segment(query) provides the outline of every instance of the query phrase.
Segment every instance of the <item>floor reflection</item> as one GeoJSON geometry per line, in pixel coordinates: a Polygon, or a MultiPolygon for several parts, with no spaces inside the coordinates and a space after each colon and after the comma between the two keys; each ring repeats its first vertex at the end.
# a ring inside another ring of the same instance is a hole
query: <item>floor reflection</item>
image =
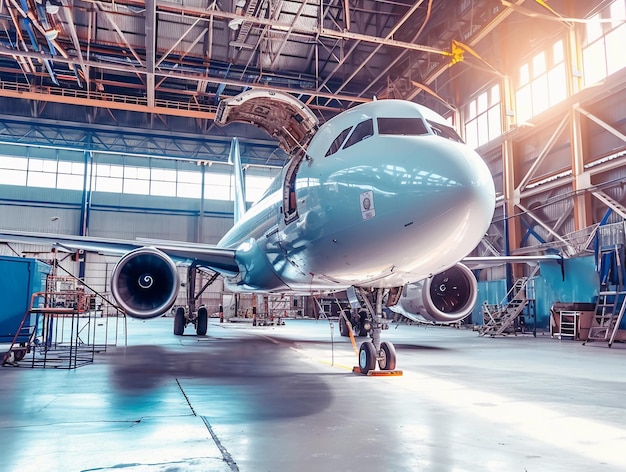
{"type": "Polygon", "coordinates": [[[312,372],[299,372],[285,356],[294,355],[290,350],[281,350],[263,340],[248,340],[243,341],[223,341],[207,350],[182,351],[169,350],[159,346],[135,346],[122,349],[110,356],[110,375],[112,384],[119,396],[118,400],[127,407],[137,406],[157,400],[161,389],[176,383],[194,411],[198,414],[221,417],[224,422],[231,423],[244,418],[248,421],[297,417],[315,414],[327,408],[332,402],[333,395],[326,376],[312,372]]]}

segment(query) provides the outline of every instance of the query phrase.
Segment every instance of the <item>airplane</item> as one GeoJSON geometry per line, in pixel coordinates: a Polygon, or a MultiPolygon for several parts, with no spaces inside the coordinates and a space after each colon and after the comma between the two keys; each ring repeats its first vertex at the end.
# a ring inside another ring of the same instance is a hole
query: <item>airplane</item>
{"type": "MultiPolygon", "coordinates": [[[[51,241],[62,247],[123,254],[112,273],[111,287],[114,298],[129,316],[144,319],[160,316],[174,305],[180,285],[175,261],[186,261],[222,274],[226,289],[233,292],[314,294],[347,290],[356,314],[357,329],[371,337],[359,347],[358,363],[361,373],[396,369],[396,352],[392,343],[381,341],[381,333],[387,326],[382,317],[383,305],[393,307],[411,318],[446,323],[456,322],[468,316],[476,302],[477,286],[475,276],[462,261],[478,245],[491,223],[495,205],[495,191],[491,173],[482,158],[466,144],[443,117],[423,105],[401,100],[377,100],[355,106],[320,125],[309,108],[293,96],[268,90],[252,89],[219,102],[215,122],[222,127],[234,122],[253,123],[275,138],[291,158],[260,199],[246,211],[242,192],[236,192],[234,225],[217,244],[138,240],[132,241],[9,231],[0,231],[0,240],[36,243],[51,241]]],[[[206,310],[199,309],[197,334],[206,334],[206,310]]],[[[182,334],[185,324],[182,312],[175,315],[175,334],[182,334]]],[[[239,153],[234,153],[236,182],[243,182],[239,153]]],[[[347,320],[341,320],[340,331],[346,335],[347,320]]]]}

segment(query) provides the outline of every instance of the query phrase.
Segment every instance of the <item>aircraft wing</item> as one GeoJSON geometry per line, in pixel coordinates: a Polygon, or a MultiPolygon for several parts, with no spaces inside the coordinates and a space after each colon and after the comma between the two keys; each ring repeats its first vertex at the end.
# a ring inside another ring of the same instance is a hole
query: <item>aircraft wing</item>
{"type": "Polygon", "coordinates": [[[462,259],[461,262],[471,269],[477,269],[507,264],[510,263],[517,263],[536,264],[540,262],[551,261],[562,263],[563,259],[562,255],[552,254],[546,255],[537,255],[497,256],[469,256],[462,259]]]}
{"type": "Polygon", "coordinates": [[[121,256],[135,249],[143,247],[153,247],[163,252],[176,260],[184,262],[194,262],[200,266],[209,268],[228,276],[234,276],[240,271],[235,259],[235,250],[217,247],[213,245],[184,242],[143,239],[131,240],[124,240],[105,238],[72,236],[55,234],[0,230],[0,241],[43,245],[47,245],[72,252],[80,249],[104,254],[121,256]]]}

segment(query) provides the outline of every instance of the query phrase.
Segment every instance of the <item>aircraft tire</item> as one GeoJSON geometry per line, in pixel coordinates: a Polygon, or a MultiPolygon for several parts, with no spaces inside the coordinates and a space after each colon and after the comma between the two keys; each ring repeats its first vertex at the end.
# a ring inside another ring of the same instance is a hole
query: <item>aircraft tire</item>
{"type": "Polygon", "coordinates": [[[367,374],[371,370],[375,369],[377,357],[375,348],[372,342],[366,341],[361,344],[359,351],[359,367],[362,374],[367,374]]]}
{"type": "Polygon", "coordinates": [[[368,335],[368,331],[363,327],[366,325],[368,316],[366,311],[364,310],[360,312],[359,313],[359,318],[360,318],[359,322],[355,325],[354,326],[354,331],[357,335],[358,336],[363,337],[368,335]]]}
{"type": "Polygon", "coordinates": [[[174,335],[180,336],[183,335],[185,326],[185,309],[182,307],[177,307],[174,318],[174,335]]]}
{"type": "Polygon", "coordinates": [[[395,348],[393,344],[389,342],[383,341],[381,344],[380,351],[378,359],[378,363],[381,370],[394,370],[396,367],[396,353],[395,348]]]}
{"type": "Polygon", "coordinates": [[[347,323],[345,319],[342,315],[340,315],[339,320],[339,331],[341,336],[344,337],[348,337],[349,335],[349,331],[347,323]]]}
{"type": "Polygon", "coordinates": [[[196,324],[196,331],[197,335],[202,336],[206,335],[207,331],[208,321],[208,312],[206,307],[200,307],[198,310],[196,324]]]}

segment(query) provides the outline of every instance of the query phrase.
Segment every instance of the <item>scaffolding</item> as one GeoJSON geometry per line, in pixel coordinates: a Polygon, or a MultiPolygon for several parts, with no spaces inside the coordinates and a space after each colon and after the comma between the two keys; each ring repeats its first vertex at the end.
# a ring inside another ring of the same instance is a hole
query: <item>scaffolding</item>
{"type": "Polygon", "coordinates": [[[46,291],[32,293],[30,305],[23,318],[9,349],[4,356],[2,364],[21,367],[71,369],[93,363],[95,353],[106,351],[108,345],[117,345],[121,318],[124,322],[124,333],[126,333],[125,316],[116,306],[114,317],[104,312],[103,307],[110,304],[106,298],[90,290],[73,276],[61,277],[54,275],[48,275],[46,283],[46,291]],[[18,342],[19,336],[23,334],[25,329],[29,330],[28,342],[18,342]],[[109,318],[114,318],[114,323],[109,324],[109,318]]]}

